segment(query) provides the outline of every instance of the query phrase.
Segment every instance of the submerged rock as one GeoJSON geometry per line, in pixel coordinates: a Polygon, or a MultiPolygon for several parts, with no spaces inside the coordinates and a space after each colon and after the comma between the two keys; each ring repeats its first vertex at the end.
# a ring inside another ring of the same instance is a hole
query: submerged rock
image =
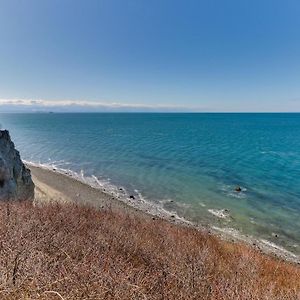
{"type": "Polygon", "coordinates": [[[15,148],[14,144],[11,140],[8,130],[0,130],[0,200],[33,200],[34,196],[34,184],[32,180],[30,170],[26,168],[21,159],[19,152],[15,148]]]}
{"type": "Polygon", "coordinates": [[[241,192],[242,190],[240,186],[237,186],[235,189],[236,192],[241,192]]]}

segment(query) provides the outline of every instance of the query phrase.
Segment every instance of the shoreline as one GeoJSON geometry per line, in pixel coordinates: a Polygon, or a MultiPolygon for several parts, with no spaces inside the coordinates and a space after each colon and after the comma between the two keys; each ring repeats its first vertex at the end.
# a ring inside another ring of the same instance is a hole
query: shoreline
{"type": "MultiPolygon", "coordinates": [[[[90,205],[99,209],[103,209],[108,208],[114,211],[124,211],[129,214],[137,215],[143,218],[157,218],[165,220],[178,226],[184,226],[196,228],[198,230],[214,235],[223,240],[230,241],[234,243],[242,243],[246,244],[260,252],[274,256],[280,259],[295,263],[300,264],[300,256],[293,253],[269,241],[253,237],[245,236],[236,230],[229,228],[221,228],[209,225],[197,225],[176,215],[175,213],[168,211],[156,205],[142,199],[130,199],[121,188],[121,191],[110,192],[98,182],[98,186],[90,184],[76,174],[66,170],[54,167],[25,162],[26,166],[31,170],[33,180],[36,186],[35,193],[35,201],[44,202],[58,201],[59,202],[72,202],[86,205],[90,205]],[[119,196],[123,194],[123,197],[119,196]]],[[[97,177],[95,181],[97,184],[97,177]]]]}

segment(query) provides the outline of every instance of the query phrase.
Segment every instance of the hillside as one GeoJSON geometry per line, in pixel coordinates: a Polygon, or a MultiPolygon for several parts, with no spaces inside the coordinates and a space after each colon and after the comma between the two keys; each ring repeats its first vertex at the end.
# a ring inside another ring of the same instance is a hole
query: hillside
{"type": "Polygon", "coordinates": [[[224,242],[206,233],[172,224],[164,220],[142,218],[137,215],[131,215],[106,209],[102,210],[75,204],[45,204],[33,205],[27,202],[8,203],[2,202],[0,206],[0,299],[193,299],[300,299],[300,268],[295,265],[266,256],[246,245],[224,242]]]}

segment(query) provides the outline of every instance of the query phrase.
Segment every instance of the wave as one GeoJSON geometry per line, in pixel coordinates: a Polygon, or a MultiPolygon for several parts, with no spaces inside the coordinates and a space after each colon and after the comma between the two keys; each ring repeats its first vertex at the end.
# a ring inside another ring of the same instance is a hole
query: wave
{"type": "Polygon", "coordinates": [[[208,209],[208,213],[209,212],[213,215],[217,217],[222,219],[226,219],[230,216],[228,210],[226,209],[219,209],[221,210],[215,209],[208,209]]]}
{"type": "Polygon", "coordinates": [[[227,196],[232,198],[243,199],[247,198],[247,188],[242,186],[240,186],[241,190],[240,192],[236,192],[234,186],[230,185],[223,184],[220,188],[221,192],[227,196]]]}
{"type": "Polygon", "coordinates": [[[190,225],[195,225],[190,221],[178,215],[176,211],[172,210],[168,210],[164,208],[164,201],[158,201],[156,204],[144,197],[139,190],[135,189],[133,195],[127,191],[127,189],[123,186],[117,186],[111,183],[109,178],[105,179],[99,179],[96,175],[86,176],[83,169],[79,173],[70,169],[62,168],[58,166],[69,164],[71,164],[63,161],[54,161],[50,163],[46,163],[36,162],[24,160],[27,165],[41,168],[64,175],[88,185],[93,188],[98,189],[107,194],[128,205],[152,215],[160,217],[166,219],[170,219],[176,222],[182,223],[190,225]]]}

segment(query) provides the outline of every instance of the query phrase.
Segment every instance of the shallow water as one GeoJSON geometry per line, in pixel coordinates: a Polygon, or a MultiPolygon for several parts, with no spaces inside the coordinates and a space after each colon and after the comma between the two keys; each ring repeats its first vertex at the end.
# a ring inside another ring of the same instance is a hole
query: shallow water
{"type": "Polygon", "coordinates": [[[0,114],[0,122],[3,128],[8,128],[24,160],[54,165],[61,168],[73,170],[85,176],[96,176],[101,183],[124,187],[129,193],[160,205],[167,209],[175,212],[180,216],[198,223],[238,229],[241,233],[255,236],[283,246],[296,253],[300,252],[300,114],[131,114],[127,113],[113,114],[0,114]],[[237,185],[242,187],[242,193],[234,192],[237,185]]]}

